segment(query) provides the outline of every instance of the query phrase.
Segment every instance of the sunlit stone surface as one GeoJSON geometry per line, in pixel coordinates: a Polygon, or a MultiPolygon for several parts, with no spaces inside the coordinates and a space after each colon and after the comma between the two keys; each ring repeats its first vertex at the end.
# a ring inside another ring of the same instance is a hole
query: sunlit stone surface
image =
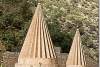
{"type": "Polygon", "coordinates": [[[50,37],[50,34],[49,34],[47,26],[42,12],[41,6],[39,3],[37,7],[34,15],[30,26],[28,31],[23,45],[18,59],[18,63],[15,64],[15,67],[58,67],[57,65],[55,52],[54,49],[53,44],[50,37]]]}
{"type": "Polygon", "coordinates": [[[77,29],[76,34],[75,34],[73,42],[70,50],[66,64],[66,67],[86,67],[86,64],[85,57],[82,50],[81,45],[81,40],[80,36],[79,29],[77,29]]]}

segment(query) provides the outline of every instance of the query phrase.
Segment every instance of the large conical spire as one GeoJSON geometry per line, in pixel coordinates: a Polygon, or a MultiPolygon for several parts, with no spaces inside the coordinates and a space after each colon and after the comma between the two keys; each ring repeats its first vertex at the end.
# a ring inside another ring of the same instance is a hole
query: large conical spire
{"type": "Polygon", "coordinates": [[[42,12],[41,6],[39,3],[37,7],[34,15],[30,26],[27,34],[23,45],[18,59],[18,64],[17,62],[16,67],[26,67],[24,66],[28,67],[33,66],[31,67],[36,67],[40,65],[42,65],[44,67],[56,67],[56,58],[52,42],[50,36],[50,34],[49,34],[47,26],[42,12]]]}
{"type": "Polygon", "coordinates": [[[86,63],[84,55],[82,51],[81,44],[81,40],[80,36],[79,29],[77,29],[76,34],[75,34],[73,42],[70,50],[66,64],[66,67],[86,67],[86,63]]]}

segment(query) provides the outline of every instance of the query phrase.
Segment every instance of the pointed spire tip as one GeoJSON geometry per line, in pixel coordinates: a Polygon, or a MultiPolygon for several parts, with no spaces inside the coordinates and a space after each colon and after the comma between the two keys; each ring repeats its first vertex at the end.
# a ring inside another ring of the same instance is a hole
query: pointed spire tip
{"type": "Polygon", "coordinates": [[[79,29],[76,30],[79,31],[79,29]]]}
{"type": "Polygon", "coordinates": [[[38,3],[38,5],[41,5],[41,3],[38,3]]]}

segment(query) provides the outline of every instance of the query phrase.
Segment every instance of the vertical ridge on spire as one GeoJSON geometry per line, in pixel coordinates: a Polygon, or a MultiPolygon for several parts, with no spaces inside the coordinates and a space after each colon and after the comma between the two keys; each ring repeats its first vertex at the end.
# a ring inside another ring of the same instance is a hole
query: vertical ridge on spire
{"type": "Polygon", "coordinates": [[[79,30],[78,28],[74,37],[72,45],[66,62],[66,67],[85,67],[86,66],[85,62],[86,63],[83,52],[81,46],[82,48],[81,44],[81,40],[79,30]]]}

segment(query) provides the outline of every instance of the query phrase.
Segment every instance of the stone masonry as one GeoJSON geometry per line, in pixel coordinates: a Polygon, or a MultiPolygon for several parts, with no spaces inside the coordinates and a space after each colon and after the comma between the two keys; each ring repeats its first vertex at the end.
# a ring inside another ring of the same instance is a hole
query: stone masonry
{"type": "MultiPolygon", "coordinates": [[[[15,63],[17,62],[18,56],[19,53],[13,52],[5,52],[3,58],[4,63],[4,67],[14,67],[15,63]]],[[[69,53],[61,53],[61,48],[59,47],[55,47],[55,51],[56,53],[59,66],[60,67],[66,67],[66,62],[68,54],[69,53]]],[[[93,60],[92,61],[90,57],[86,57],[87,65],[87,67],[99,67],[98,64],[94,63],[93,60]]]]}

